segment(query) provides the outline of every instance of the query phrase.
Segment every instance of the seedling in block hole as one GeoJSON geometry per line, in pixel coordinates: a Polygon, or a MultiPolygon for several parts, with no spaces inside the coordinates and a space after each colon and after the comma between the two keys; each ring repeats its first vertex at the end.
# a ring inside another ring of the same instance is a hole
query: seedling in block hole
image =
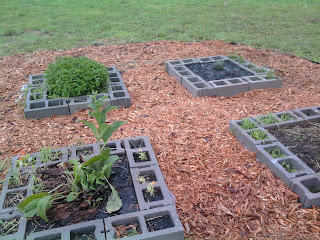
{"type": "Polygon", "coordinates": [[[138,173],[137,177],[137,181],[141,184],[147,183],[146,182],[146,178],[144,176],[140,176],[138,173]]]}
{"type": "Polygon", "coordinates": [[[19,221],[18,219],[14,219],[10,221],[4,221],[0,219],[0,237],[6,236],[7,235],[16,233],[18,231],[19,221]]]}
{"type": "Polygon", "coordinates": [[[248,134],[255,140],[264,140],[269,138],[267,134],[267,131],[263,131],[259,129],[257,129],[252,131],[248,134]]]}
{"type": "Polygon", "coordinates": [[[285,113],[281,115],[280,118],[282,121],[288,121],[296,119],[290,115],[291,114],[285,113]]]}
{"type": "Polygon", "coordinates": [[[244,60],[241,56],[237,55],[229,55],[228,57],[233,60],[241,64],[246,62],[244,60]]]}
{"type": "Polygon", "coordinates": [[[271,124],[279,122],[279,121],[275,116],[270,113],[269,112],[266,116],[258,118],[258,121],[261,122],[265,123],[266,124],[271,124]]]}
{"type": "Polygon", "coordinates": [[[292,173],[299,171],[295,168],[296,167],[289,165],[291,164],[286,163],[286,161],[283,161],[281,164],[281,165],[287,172],[292,173]]]}
{"type": "Polygon", "coordinates": [[[144,162],[145,161],[149,160],[148,159],[148,157],[145,151],[144,153],[141,149],[140,147],[139,152],[139,159],[144,162]]]}
{"type": "Polygon", "coordinates": [[[245,120],[244,118],[240,124],[241,127],[245,130],[247,130],[256,128],[256,127],[255,123],[249,120],[249,118],[246,118],[245,120]]]}
{"type": "Polygon", "coordinates": [[[274,72],[275,71],[269,71],[265,77],[267,79],[276,79],[277,78],[274,72]]]}
{"type": "Polygon", "coordinates": [[[223,71],[224,69],[224,61],[217,61],[215,62],[214,63],[214,69],[218,71],[223,71]]]}
{"type": "Polygon", "coordinates": [[[150,185],[147,186],[147,190],[146,190],[149,194],[150,196],[154,196],[155,188],[154,190],[155,181],[152,182],[148,184],[150,185]]]}
{"type": "Polygon", "coordinates": [[[138,228],[139,228],[138,224],[130,224],[128,225],[123,225],[115,227],[115,238],[117,239],[129,237],[134,236],[142,233],[141,232],[138,228]]]}
{"type": "Polygon", "coordinates": [[[269,150],[267,151],[269,155],[270,155],[274,158],[276,158],[285,157],[286,155],[281,153],[280,149],[278,148],[274,148],[276,149],[269,150]]]}

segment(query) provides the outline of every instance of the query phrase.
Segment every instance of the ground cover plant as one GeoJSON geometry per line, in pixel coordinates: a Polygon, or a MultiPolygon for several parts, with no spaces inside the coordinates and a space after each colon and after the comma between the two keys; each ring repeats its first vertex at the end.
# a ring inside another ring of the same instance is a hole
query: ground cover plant
{"type": "Polygon", "coordinates": [[[16,53],[30,53],[37,50],[48,49],[64,49],[87,46],[91,44],[137,42],[160,40],[202,41],[204,40],[220,40],[228,42],[234,42],[286,52],[320,61],[319,33],[319,10],[320,4],[318,0],[265,1],[261,0],[235,1],[218,0],[214,2],[207,0],[196,1],[168,0],[158,0],[154,1],[144,0],[125,0],[112,2],[108,0],[96,1],[83,1],[69,0],[55,1],[41,0],[35,5],[31,2],[20,0],[8,2],[0,5],[1,18],[0,25],[0,42],[3,47],[0,50],[0,56],[9,55],[16,53]],[[73,8],[74,4],[77,4],[77,8],[73,8]],[[72,7],[73,11],[69,11],[72,7]]]}

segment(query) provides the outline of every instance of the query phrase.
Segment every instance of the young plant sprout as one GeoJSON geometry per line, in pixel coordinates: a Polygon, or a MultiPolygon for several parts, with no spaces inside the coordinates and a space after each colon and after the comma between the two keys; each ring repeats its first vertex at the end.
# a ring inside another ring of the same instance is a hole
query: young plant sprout
{"type": "Polygon", "coordinates": [[[286,155],[281,153],[280,148],[277,148],[267,151],[268,154],[274,158],[276,158],[285,157],[286,155]]]}
{"type": "Polygon", "coordinates": [[[274,71],[269,71],[265,77],[265,79],[276,79],[276,75],[275,75],[274,71]]]}
{"type": "Polygon", "coordinates": [[[281,115],[280,118],[282,121],[288,121],[296,119],[290,115],[291,114],[285,113],[281,115]]]}
{"type": "Polygon", "coordinates": [[[263,117],[261,117],[257,120],[260,122],[266,124],[271,124],[279,122],[279,120],[271,113],[267,113],[267,115],[263,117]]]}
{"type": "Polygon", "coordinates": [[[251,131],[249,134],[253,139],[258,140],[264,140],[269,138],[267,134],[267,131],[263,131],[259,129],[258,129],[251,131]]]}
{"type": "Polygon", "coordinates": [[[224,61],[217,61],[215,62],[214,63],[214,69],[218,71],[223,71],[224,69],[224,61]]]}
{"type": "Polygon", "coordinates": [[[139,159],[142,161],[147,161],[148,159],[146,152],[143,152],[140,147],[139,152],[139,159]]]}
{"type": "Polygon", "coordinates": [[[245,130],[247,130],[256,128],[256,127],[255,123],[249,120],[249,118],[246,118],[245,120],[244,118],[240,124],[241,127],[245,130]]]}
{"type": "Polygon", "coordinates": [[[146,182],[146,178],[144,176],[140,176],[138,173],[137,177],[137,181],[141,184],[147,183],[146,182]]]}
{"type": "Polygon", "coordinates": [[[295,168],[296,167],[289,165],[291,164],[286,163],[286,161],[283,161],[281,164],[281,165],[287,172],[292,173],[299,171],[295,168]]]}
{"type": "Polygon", "coordinates": [[[154,196],[154,190],[155,192],[154,188],[155,182],[154,180],[153,182],[149,183],[147,187],[147,190],[146,190],[149,194],[150,196],[154,196]]]}
{"type": "Polygon", "coordinates": [[[233,60],[241,64],[245,63],[244,59],[240,56],[238,55],[229,55],[228,57],[233,60]]]}

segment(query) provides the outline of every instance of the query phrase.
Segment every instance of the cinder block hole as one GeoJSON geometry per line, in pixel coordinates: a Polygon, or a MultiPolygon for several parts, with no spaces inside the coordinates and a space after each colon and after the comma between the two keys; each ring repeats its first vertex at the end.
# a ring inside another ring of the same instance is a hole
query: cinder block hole
{"type": "Polygon", "coordinates": [[[75,97],[74,100],[75,103],[84,102],[88,101],[88,100],[87,96],[82,96],[78,97],[75,97]]]}
{"type": "Polygon", "coordinates": [[[97,95],[96,98],[97,100],[107,95],[101,94],[99,95],[97,95]]]}
{"type": "Polygon", "coordinates": [[[48,107],[58,106],[62,106],[63,104],[63,100],[62,99],[60,100],[54,100],[48,101],[48,107]]]}
{"type": "Polygon", "coordinates": [[[320,114],[319,112],[316,112],[312,109],[307,109],[305,110],[301,110],[301,112],[308,116],[315,116],[320,114]]]}
{"type": "Polygon", "coordinates": [[[213,60],[209,58],[200,58],[200,60],[204,62],[211,61],[213,60]]]}
{"type": "Polygon", "coordinates": [[[45,102],[38,102],[36,103],[30,103],[30,109],[34,109],[43,108],[45,107],[45,102]]]}
{"type": "Polygon", "coordinates": [[[82,155],[85,156],[90,155],[94,153],[93,148],[91,145],[90,147],[86,147],[80,148],[76,150],[76,155],[78,156],[82,155]]]}
{"type": "Polygon", "coordinates": [[[107,67],[107,70],[110,71],[114,71],[114,68],[112,67],[107,67]]]}
{"type": "Polygon", "coordinates": [[[260,81],[263,80],[259,77],[250,77],[248,78],[252,81],[260,81]]]}
{"type": "Polygon", "coordinates": [[[128,218],[112,222],[112,226],[114,227],[115,231],[114,239],[120,239],[133,236],[138,235],[142,233],[138,217],[130,217],[132,218],[128,218]]]}
{"type": "Polygon", "coordinates": [[[119,78],[117,77],[112,77],[114,78],[110,78],[110,82],[113,83],[120,83],[121,82],[119,78]]]}
{"type": "Polygon", "coordinates": [[[241,83],[243,82],[239,79],[231,79],[233,80],[228,80],[229,82],[233,84],[241,83]]]}
{"type": "Polygon", "coordinates": [[[34,238],[34,240],[61,240],[61,233],[53,233],[53,234],[42,236],[34,238]]]}
{"type": "MultiPolygon", "coordinates": [[[[160,188],[161,187],[154,187],[153,191],[148,191],[148,187],[147,189],[143,189],[142,191],[145,202],[151,202],[160,201],[164,199],[162,192],[160,188]]],[[[149,185],[150,187],[150,182],[149,185]]]]}
{"type": "Polygon", "coordinates": [[[25,197],[26,197],[27,191],[25,188],[24,190],[22,190],[10,192],[6,194],[3,206],[4,209],[10,207],[15,207],[21,203],[22,203],[25,197]]]}
{"type": "Polygon", "coordinates": [[[30,95],[30,99],[31,101],[34,100],[38,100],[43,98],[43,94],[41,93],[38,93],[30,95]]]}
{"type": "Polygon", "coordinates": [[[185,59],[183,60],[182,61],[182,62],[187,63],[191,63],[196,62],[192,59],[185,59]]]}
{"type": "Polygon", "coordinates": [[[174,67],[175,70],[180,71],[185,71],[186,69],[186,68],[182,66],[177,66],[179,67],[174,67]]]}
{"type": "Polygon", "coordinates": [[[289,155],[284,151],[284,150],[277,146],[272,146],[268,147],[264,148],[264,149],[268,154],[274,158],[279,158],[284,157],[289,155]]]}
{"type": "Polygon", "coordinates": [[[171,61],[170,64],[175,65],[182,64],[182,61],[171,61]]]}
{"type": "Polygon", "coordinates": [[[188,81],[192,83],[202,82],[201,81],[201,80],[197,78],[187,78],[188,81]]]}
{"type": "Polygon", "coordinates": [[[2,239],[6,239],[5,235],[6,236],[16,233],[18,231],[20,219],[20,216],[15,216],[13,217],[4,219],[1,219],[2,223],[0,226],[0,236],[4,236],[2,237],[4,238],[0,237],[2,239]]]}
{"type": "Polygon", "coordinates": [[[193,75],[188,71],[182,71],[178,73],[183,76],[188,76],[193,75]]]}
{"type": "Polygon", "coordinates": [[[200,89],[207,88],[207,87],[208,86],[203,83],[196,83],[193,85],[200,89]]]}
{"type": "Polygon", "coordinates": [[[133,153],[134,161],[137,163],[151,161],[149,154],[147,151],[138,151],[140,152],[135,152],[133,153]]]}
{"type": "Polygon", "coordinates": [[[43,77],[43,75],[33,75],[32,78],[32,80],[36,80],[44,78],[43,77]]]}
{"type": "Polygon", "coordinates": [[[125,97],[125,92],[114,92],[113,94],[115,98],[125,97]]]}
{"type": "MultiPolygon", "coordinates": [[[[116,149],[116,143],[108,143],[105,145],[105,147],[109,147],[112,151],[112,149],[116,149]]],[[[101,147],[105,144],[100,144],[100,148],[101,147]]]]}
{"type": "Polygon", "coordinates": [[[146,147],[145,143],[143,139],[137,139],[135,140],[129,140],[130,148],[133,149],[146,147]]]}
{"type": "Polygon", "coordinates": [[[114,85],[116,86],[111,86],[111,89],[114,91],[123,91],[123,86],[119,85],[114,85]]]}
{"type": "Polygon", "coordinates": [[[309,178],[311,179],[302,180],[301,183],[312,193],[319,193],[320,191],[320,180],[317,178],[309,178]]]}
{"type": "Polygon", "coordinates": [[[37,84],[43,84],[44,82],[44,80],[42,79],[38,79],[36,80],[32,80],[32,84],[36,85],[37,84]]]}
{"type": "Polygon", "coordinates": [[[26,174],[21,174],[19,178],[19,181],[18,181],[11,179],[8,181],[8,189],[12,189],[26,186],[29,182],[29,180],[30,174],[28,173],[24,173],[26,174]]]}
{"type": "Polygon", "coordinates": [[[215,60],[220,60],[224,58],[220,56],[215,56],[211,58],[215,60]]]}
{"type": "Polygon", "coordinates": [[[296,118],[296,117],[289,113],[285,113],[281,114],[277,114],[276,116],[280,118],[282,121],[286,121],[295,120],[296,118]]]}
{"type": "Polygon", "coordinates": [[[153,214],[146,215],[145,218],[146,225],[149,232],[160,231],[158,230],[166,229],[174,227],[174,223],[173,222],[172,217],[169,211],[163,211],[165,212],[161,212],[153,214]]]}
{"type": "Polygon", "coordinates": [[[257,125],[252,121],[247,118],[248,119],[244,119],[241,121],[237,122],[237,123],[242,129],[246,130],[253,129],[257,128],[257,125]]]}
{"type": "Polygon", "coordinates": [[[95,240],[96,238],[94,232],[96,228],[94,225],[92,226],[85,227],[78,229],[72,230],[70,233],[70,240],[95,240]]]}
{"type": "Polygon", "coordinates": [[[292,173],[297,172],[305,169],[295,160],[291,158],[289,158],[287,159],[278,161],[278,162],[287,172],[292,173]]]}
{"type": "MultiPolygon", "coordinates": [[[[255,140],[256,140],[256,141],[269,139],[269,136],[267,135],[267,131],[264,131],[260,129],[256,129],[248,132],[251,137],[255,140]]],[[[263,144],[266,144],[266,142],[263,142],[263,144]]]]}
{"type": "Polygon", "coordinates": [[[109,73],[109,77],[111,78],[118,77],[118,74],[115,72],[111,72],[113,73],[109,73]]]}
{"type": "Polygon", "coordinates": [[[144,183],[144,181],[147,182],[151,182],[155,181],[156,183],[157,179],[155,173],[155,171],[153,170],[147,170],[143,171],[140,171],[138,174],[138,178],[142,178],[141,182],[139,179],[140,184],[144,183]]]}
{"type": "Polygon", "coordinates": [[[213,82],[216,86],[220,86],[229,85],[224,81],[217,81],[213,82]]]}

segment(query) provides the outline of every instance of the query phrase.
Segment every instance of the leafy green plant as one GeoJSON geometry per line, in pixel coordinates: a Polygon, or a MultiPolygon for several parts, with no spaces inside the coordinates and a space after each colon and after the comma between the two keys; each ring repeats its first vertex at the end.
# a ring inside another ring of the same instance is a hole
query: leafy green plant
{"type": "Polygon", "coordinates": [[[265,79],[276,79],[277,78],[274,71],[269,71],[265,77],[265,79]]]}
{"type": "Polygon", "coordinates": [[[296,119],[290,115],[291,114],[285,113],[281,115],[280,118],[282,121],[288,121],[296,119]]]}
{"type": "Polygon", "coordinates": [[[253,129],[257,127],[254,122],[250,121],[249,118],[245,118],[247,119],[243,119],[240,124],[241,127],[245,130],[253,129]]]}
{"type": "Polygon", "coordinates": [[[283,161],[281,164],[281,165],[287,172],[292,173],[299,171],[293,166],[292,166],[288,163],[285,162],[287,161],[283,161]]]}
{"type": "Polygon", "coordinates": [[[214,69],[218,71],[223,71],[224,69],[224,61],[217,61],[215,62],[214,63],[214,69]]]}
{"type": "Polygon", "coordinates": [[[138,156],[141,161],[147,161],[148,159],[148,157],[145,151],[144,153],[140,148],[139,151],[139,156],[138,156]]]}
{"type": "Polygon", "coordinates": [[[52,148],[50,147],[43,147],[40,149],[40,153],[39,156],[42,162],[42,163],[46,163],[49,162],[54,161],[60,158],[62,153],[60,152],[52,152],[52,148]]]}
{"type": "Polygon", "coordinates": [[[45,72],[44,71],[45,75],[48,92],[50,97],[54,98],[59,97],[73,97],[92,94],[92,92],[105,92],[107,89],[109,81],[109,74],[107,68],[103,65],[93,60],[83,56],[75,58],[71,57],[58,57],[56,62],[50,64],[45,72]]]}
{"type": "Polygon", "coordinates": [[[253,139],[258,140],[264,140],[269,138],[267,134],[267,131],[263,131],[259,129],[255,129],[257,130],[254,130],[250,132],[249,133],[249,134],[253,139]]]}
{"type": "Polygon", "coordinates": [[[268,154],[274,158],[276,158],[285,157],[286,155],[281,153],[281,152],[280,148],[276,147],[278,148],[272,149],[267,151],[268,154]]]}
{"type": "Polygon", "coordinates": [[[233,60],[241,64],[245,63],[244,59],[240,56],[238,55],[229,55],[228,57],[233,60]]]}
{"type": "Polygon", "coordinates": [[[33,176],[33,185],[32,187],[33,193],[40,193],[44,192],[45,188],[46,188],[45,185],[41,179],[42,178],[36,177],[38,176],[33,176]]]}
{"type": "Polygon", "coordinates": [[[137,181],[141,184],[147,183],[145,182],[147,181],[146,178],[144,176],[140,176],[138,173],[137,177],[137,181]]]}
{"type": "Polygon", "coordinates": [[[155,188],[154,190],[155,181],[154,181],[150,183],[149,183],[147,187],[146,192],[148,192],[150,196],[154,196],[155,188]]]}
{"type": "Polygon", "coordinates": [[[279,120],[271,113],[267,113],[267,115],[263,117],[258,118],[258,121],[262,123],[269,124],[271,124],[279,122],[279,120]]]}

